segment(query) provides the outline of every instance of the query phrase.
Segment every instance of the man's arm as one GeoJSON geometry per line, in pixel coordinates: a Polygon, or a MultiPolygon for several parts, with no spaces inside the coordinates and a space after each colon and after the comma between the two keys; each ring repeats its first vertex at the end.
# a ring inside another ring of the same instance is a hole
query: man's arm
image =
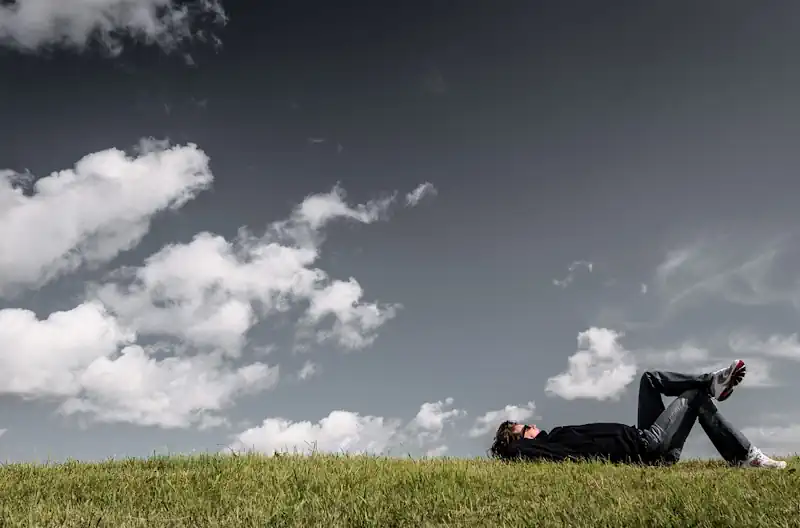
{"type": "Polygon", "coordinates": [[[516,442],[512,449],[512,455],[525,460],[533,460],[552,461],[556,462],[571,459],[575,460],[577,457],[569,450],[558,444],[553,442],[548,442],[543,439],[533,438],[535,439],[522,439],[516,442]]]}

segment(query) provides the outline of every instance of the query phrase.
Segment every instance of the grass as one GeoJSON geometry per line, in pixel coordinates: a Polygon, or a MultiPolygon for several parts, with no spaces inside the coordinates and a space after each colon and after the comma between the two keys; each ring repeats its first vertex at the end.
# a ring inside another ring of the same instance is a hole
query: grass
{"type": "MultiPolygon", "coordinates": [[[[746,470],[726,467],[716,462],[683,462],[671,468],[648,468],[597,463],[565,464],[527,463],[508,464],[482,459],[403,459],[363,456],[328,455],[263,457],[255,456],[206,455],[197,457],[158,457],[150,459],[51,465],[8,464],[0,468],[0,527],[22,526],[97,527],[295,527],[494,526],[647,527],[658,526],[771,527],[800,525],[800,477],[792,471],[746,470]]],[[[789,459],[790,467],[799,465],[800,458],[789,459]]]]}

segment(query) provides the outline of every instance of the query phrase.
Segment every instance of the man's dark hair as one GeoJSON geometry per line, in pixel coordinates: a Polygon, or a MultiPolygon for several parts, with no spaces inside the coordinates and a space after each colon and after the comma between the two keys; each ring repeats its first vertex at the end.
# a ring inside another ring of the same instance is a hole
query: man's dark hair
{"type": "Polygon", "coordinates": [[[500,424],[496,432],[492,445],[488,451],[491,458],[505,459],[512,458],[510,450],[510,445],[519,435],[513,429],[517,422],[509,420],[506,420],[500,424]]]}

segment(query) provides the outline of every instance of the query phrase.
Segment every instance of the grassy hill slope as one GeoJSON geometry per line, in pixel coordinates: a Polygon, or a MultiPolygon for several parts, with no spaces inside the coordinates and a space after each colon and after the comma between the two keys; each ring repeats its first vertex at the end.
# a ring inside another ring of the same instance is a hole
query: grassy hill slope
{"type": "MultiPolygon", "coordinates": [[[[380,527],[405,526],[569,526],[574,527],[695,526],[734,527],[800,526],[800,475],[791,471],[731,469],[715,462],[683,462],[672,468],[647,468],[592,464],[508,464],[480,459],[395,459],[365,456],[208,456],[47,465],[7,465],[0,468],[0,526],[161,527],[371,526],[380,527]]],[[[790,468],[800,465],[800,459],[790,459],[790,468]]]]}

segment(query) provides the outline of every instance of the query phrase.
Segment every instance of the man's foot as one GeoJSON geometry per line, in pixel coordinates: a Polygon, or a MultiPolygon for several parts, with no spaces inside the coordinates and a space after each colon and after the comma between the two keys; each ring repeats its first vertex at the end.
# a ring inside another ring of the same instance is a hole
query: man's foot
{"type": "Polygon", "coordinates": [[[746,366],[743,360],[734,360],[729,367],[712,372],[711,393],[717,400],[721,402],[725,400],[730,396],[734,389],[743,379],[746,373],[746,366]]]}
{"type": "Polygon", "coordinates": [[[764,454],[761,450],[754,446],[751,447],[746,460],[739,463],[739,467],[746,468],[784,469],[788,466],[786,462],[772,459],[764,454]]]}

